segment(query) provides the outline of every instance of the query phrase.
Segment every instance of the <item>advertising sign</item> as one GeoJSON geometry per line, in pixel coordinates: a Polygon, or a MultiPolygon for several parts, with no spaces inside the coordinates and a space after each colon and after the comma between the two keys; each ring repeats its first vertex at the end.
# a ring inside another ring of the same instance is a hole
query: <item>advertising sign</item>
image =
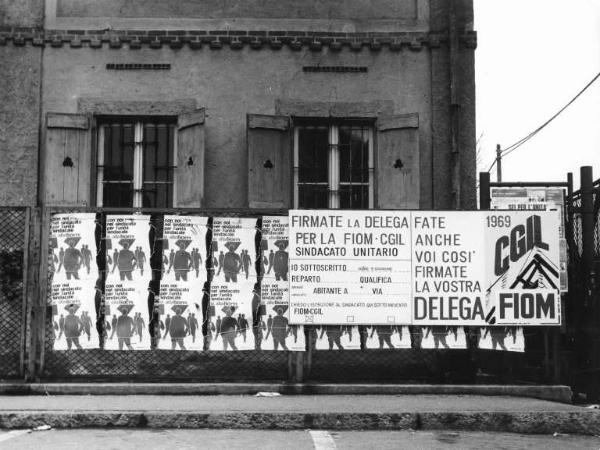
{"type": "Polygon", "coordinates": [[[557,211],[523,211],[515,212],[491,211],[485,214],[486,238],[486,286],[487,322],[492,325],[551,325],[560,324],[561,314],[560,310],[559,247],[558,231],[559,227],[559,215],[557,211]]]}
{"type": "Polygon", "coordinates": [[[568,260],[566,239],[565,236],[565,218],[564,195],[564,189],[555,187],[493,187],[490,191],[490,209],[501,209],[522,211],[527,210],[538,211],[557,210],[560,214],[560,227],[559,231],[560,247],[560,292],[568,292],[568,283],[567,264],[568,260]]]}
{"type": "Polygon", "coordinates": [[[161,337],[158,341],[158,348],[164,349],[181,350],[191,349],[198,350],[203,350],[203,342],[201,324],[203,316],[202,309],[203,286],[207,279],[206,267],[203,256],[206,252],[207,217],[165,215],[163,229],[163,243],[162,274],[160,288],[159,304],[161,337]]]}
{"type": "Polygon", "coordinates": [[[257,282],[256,267],[254,263],[257,257],[257,219],[247,218],[237,218],[215,217],[213,221],[211,249],[218,264],[210,288],[210,306],[208,327],[211,331],[209,346],[210,350],[231,351],[255,349],[255,341],[252,326],[254,312],[260,307],[260,287],[257,282]]]}
{"type": "Polygon", "coordinates": [[[290,211],[290,322],[297,324],[345,325],[350,324],[379,325],[481,326],[490,325],[560,325],[559,266],[559,216],[557,211],[365,211],[290,211]]]}
{"type": "Polygon", "coordinates": [[[402,211],[311,211],[290,211],[290,322],[296,324],[405,324],[411,322],[411,284],[410,280],[411,264],[410,213],[402,211]]]}
{"type": "Polygon", "coordinates": [[[110,325],[111,329],[105,341],[105,350],[146,350],[150,348],[150,337],[146,327],[149,321],[148,302],[148,288],[152,275],[149,260],[151,252],[149,243],[150,223],[150,216],[144,215],[108,215],[106,219],[106,245],[107,259],[105,289],[106,320],[110,325]]]}
{"type": "Polygon", "coordinates": [[[263,312],[256,335],[259,340],[259,348],[263,350],[281,350],[304,351],[305,347],[304,330],[302,325],[290,325],[289,320],[289,285],[288,268],[289,224],[288,217],[283,216],[264,216],[262,220],[262,240],[260,250],[260,262],[263,268],[263,275],[261,285],[261,304],[263,312]]]}
{"type": "Polygon", "coordinates": [[[483,227],[477,226],[482,214],[478,212],[424,212],[412,212],[412,264],[413,284],[412,323],[439,325],[446,324],[459,324],[464,325],[485,323],[484,296],[484,253],[485,231],[483,227]]]}
{"type": "Polygon", "coordinates": [[[74,213],[72,214],[56,214],[52,216],[50,226],[51,232],[50,243],[52,254],[50,261],[50,269],[53,274],[50,293],[50,301],[52,306],[54,339],[53,350],[62,350],[90,349],[99,347],[99,338],[95,326],[101,297],[98,268],[96,262],[97,248],[95,238],[95,213],[74,213]]]}

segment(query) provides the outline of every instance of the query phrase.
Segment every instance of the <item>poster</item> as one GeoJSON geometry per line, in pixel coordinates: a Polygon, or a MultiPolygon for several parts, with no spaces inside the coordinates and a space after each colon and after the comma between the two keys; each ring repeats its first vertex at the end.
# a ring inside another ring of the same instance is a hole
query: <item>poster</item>
{"type": "Polygon", "coordinates": [[[74,350],[99,348],[99,338],[96,328],[97,315],[101,297],[98,267],[96,263],[97,248],[95,239],[96,223],[94,213],[74,213],[72,214],[56,214],[52,216],[50,227],[51,231],[50,244],[52,254],[50,260],[50,270],[52,274],[52,280],[50,292],[54,338],[53,350],[74,350]]]}
{"type": "Polygon", "coordinates": [[[420,328],[420,348],[425,349],[467,349],[466,336],[463,327],[455,326],[428,326],[420,328]]]}
{"type": "Polygon", "coordinates": [[[368,349],[404,349],[411,348],[411,334],[408,326],[392,325],[374,325],[366,327],[366,336],[365,347],[368,349]]]}
{"type": "Polygon", "coordinates": [[[165,215],[163,223],[163,240],[162,271],[158,304],[160,337],[157,341],[159,349],[184,350],[203,350],[202,322],[203,318],[202,305],[203,289],[208,279],[203,254],[206,256],[207,217],[165,215]]]}
{"type": "Polygon", "coordinates": [[[412,212],[412,246],[413,294],[412,323],[426,325],[464,325],[485,323],[484,296],[484,245],[485,241],[484,228],[477,225],[481,218],[480,212],[423,212],[412,212]]]}
{"type": "Polygon", "coordinates": [[[302,325],[290,325],[289,320],[289,281],[288,272],[289,220],[287,216],[265,216],[262,220],[262,238],[259,259],[263,269],[263,276],[261,284],[261,309],[262,315],[258,325],[256,337],[259,341],[257,348],[264,350],[279,350],[304,351],[306,347],[304,336],[304,330],[302,325]]]}
{"type": "Polygon", "coordinates": [[[559,227],[560,257],[560,292],[568,292],[568,278],[567,267],[568,261],[567,246],[565,234],[565,210],[564,203],[565,193],[563,188],[555,187],[492,187],[490,193],[490,208],[494,210],[498,209],[543,211],[555,210],[559,211],[560,217],[559,227]]]}
{"type": "Polygon", "coordinates": [[[517,352],[525,352],[525,341],[522,327],[508,327],[496,326],[494,327],[481,327],[478,343],[478,348],[484,350],[499,350],[517,352]]]}
{"type": "Polygon", "coordinates": [[[559,254],[560,248],[558,234],[560,220],[558,211],[520,211],[516,212],[490,211],[485,214],[486,240],[486,298],[487,310],[486,321],[491,325],[560,325],[561,315],[559,264],[559,254]]]}
{"type": "Polygon", "coordinates": [[[151,252],[149,240],[150,226],[150,216],[144,215],[107,215],[106,220],[106,255],[107,259],[105,288],[106,320],[110,327],[105,344],[105,350],[145,350],[150,349],[150,337],[148,331],[149,314],[148,309],[148,289],[152,276],[149,260],[151,252]]]}
{"type": "Polygon", "coordinates": [[[255,341],[252,327],[253,315],[260,306],[260,287],[257,282],[256,265],[259,232],[257,228],[257,219],[247,218],[237,218],[215,217],[213,220],[211,249],[216,270],[210,285],[210,304],[207,342],[210,350],[230,351],[255,349],[255,341]]]}
{"type": "Polygon", "coordinates": [[[411,266],[410,211],[363,211],[299,210],[290,212],[290,322],[294,324],[343,324],[347,325],[370,324],[406,324],[411,322],[411,287],[410,278],[411,266]]]}
{"type": "Polygon", "coordinates": [[[560,325],[559,264],[559,217],[557,211],[329,211],[290,211],[290,324],[305,324],[458,326],[511,325],[560,325]]]}
{"type": "Polygon", "coordinates": [[[358,326],[346,325],[324,325],[320,326],[312,326],[309,331],[309,336],[313,343],[313,347],[317,350],[360,350],[361,346],[358,326]]]}

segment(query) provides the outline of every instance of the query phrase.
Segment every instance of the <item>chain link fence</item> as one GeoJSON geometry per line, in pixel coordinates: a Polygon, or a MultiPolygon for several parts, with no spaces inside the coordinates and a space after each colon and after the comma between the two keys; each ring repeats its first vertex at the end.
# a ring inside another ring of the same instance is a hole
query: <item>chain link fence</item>
{"type": "Polygon", "coordinates": [[[10,208],[0,207],[0,379],[15,378],[22,376],[23,372],[25,332],[24,271],[24,265],[27,245],[28,211],[24,208],[10,208]]]}

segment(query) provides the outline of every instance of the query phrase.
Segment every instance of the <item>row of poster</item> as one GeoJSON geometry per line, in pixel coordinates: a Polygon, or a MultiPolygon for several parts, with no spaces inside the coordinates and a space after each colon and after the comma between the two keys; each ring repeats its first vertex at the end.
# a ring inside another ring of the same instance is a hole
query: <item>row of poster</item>
{"type": "Polygon", "coordinates": [[[104,233],[100,233],[95,214],[57,214],[51,219],[51,270],[53,275],[50,295],[54,313],[55,349],[99,348],[96,318],[104,311],[104,348],[112,350],[149,349],[151,340],[148,331],[149,305],[158,313],[158,348],[184,350],[303,350],[306,346],[302,324],[321,325],[315,348],[336,346],[351,349],[352,331],[356,325],[375,325],[367,348],[378,348],[378,342],[400,348],[408,342],[407,324],[419,325],[435,331],[444,328],[459,329],[463,325],[512,329],[517,325],[548,324],[560,319],[560,303],[553,300],[557,284],[556,216],[549,212],[507,212],[313,211],[290,211],[290,217],[268,216],[261,219],[190,216],[164,216],[161,246],[156,245],[149,215],[107,215],[104,233]],[[104,234],[103,271],[99,271],[96,237],[104,234]],[[486,278],[490,241],[494,250],[493,282],[486,278]],[[156,293],[150,290],[154,270],[160,272],[160,285],[156,293]],[[150,258],[160,251],[160,268],[150,268],[150,258]],[[501,303],[491,301],[500,289],[501,303]],[[337,329],[349,330],[335,338],[337,329]]]}

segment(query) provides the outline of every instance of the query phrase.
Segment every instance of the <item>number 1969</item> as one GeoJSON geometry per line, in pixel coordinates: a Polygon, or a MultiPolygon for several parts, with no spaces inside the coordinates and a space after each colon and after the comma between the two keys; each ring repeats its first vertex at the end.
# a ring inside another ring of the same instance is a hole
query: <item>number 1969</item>
{"type": "Polygon", "coordinates": [[[511,219],[510,215],[491,215],[487,217],[487,228],[496,228],[511,227],[511,219]]]}

